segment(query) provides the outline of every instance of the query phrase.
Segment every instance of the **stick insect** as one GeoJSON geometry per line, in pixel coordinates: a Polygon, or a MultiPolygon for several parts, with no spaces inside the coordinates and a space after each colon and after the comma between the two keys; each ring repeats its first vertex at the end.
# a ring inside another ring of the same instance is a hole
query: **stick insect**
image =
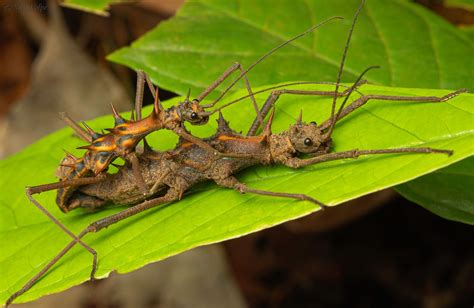
{"type": "MultiPolygon", "coordinates": [[[[22,288],[11,296],[6,304],[10,304],[14,299],[25,292],[74,246],[79,243],[88,249],[94,256],[91,275],[92,279],[97,266],[97,253],[80,240],[87,234],[98,231],[124,219],[167,202],[179,200],[185,192],[196,183],[210,179],[215,181],[218,185],[234,189],[242,193],[248,193],[310,201],[322,207],[326,206],[309,196],[302,194],[274,192],[253,189],[238,181],[234,174],[242,169],[258,164],[268,165],[278,163],[293,168],[298,168],[323,162],[347,158],[357,158],[363,155],[414,153],[434,153],[451,155],[452,151],[448,150],[427,148],[409,148],[366,150],[355,150],[332,153],[330,151],[332,133],[337,122],[372,99],[402,101],[443,102],[465,91],[463,90],[453,92],[443,97],[404,97],[398,96],[364,95],[347,106],[345,105],[350,95],[355,89],[366,70],[351,87],[336,114],[336,100],[339,95],[338,88],[343,68],[344,60],[357,17],[362,7],[363,1],[354,18],[343,55],[336,85],[336,90],[330,94],[334,97],[331,112],[331,117],[319,125],[315,123],[303,123],[301,114],[295,124],[287,131],[277,134],[272,134],[271,127],[274,111],[270,117],[261,135],[255,135],[261,120],[268,112],[281,94],[312,95],[321,95],[312,91],[277,90],[272,92],[252,124],[246,136],[238,135],[230,129],[221,114],[219,120],[219,129],[216,136],[202,141],[225,154],[244,154],[245,159],[230,156],[226,158],[218,157],[193,143],[181,142],[175,150],[157,154],[150,149],[137,157],[139,170],[151,195],[160,194],[157,198],[149,199],[141,193],[128,174],[134,173],[133,168],[126,164],[116,175],[105,174],[101,179],[101,183],[84,181],[76,185],[76,189],[69,194],[66,202],[74,202],[81,206],[90,206],[90,199],[94,200],[94,206],[101,206],[108,201],[125,204],[137,204],[127,209],[93,223],[77,235],[69,233],[74,239],[49,263],[22,288]],[[119,185],[128,185],[127,200],[120,192],[119,185]],[[301,158],[300,154],[312,154],[311,158],[301,158]]],[[[61,225],[54,217],[50,218],[54,221],[61,225]]]]}
{"type": "MultiPolygon", "coordinates": [[[[77,239],[73,234],[34,199],[33,195],[52,190],[58,190],[56,201],[62,211],[66,213],[80,204],[84,204],[88,199],[90,207],[94,207],[94,200],[88,197],[80,202],[66,204],[66,201],[78,186],[102,182],[105,178],[108,166],[117,158],[121,157],[131,165],[137,184],[141,189],[144,196],[150,196],[140,171],[138,158],[135,150],[138,143],[143,139],[145,150],[151,149],[144,138],[152,132],[161,129],[167,129],[173,131],[182,138],[196,144],[217,157],[221,157],[224,153],[219,153],[208,144],[190,134],[184,127],[184,121],[196,125],[202,125],[208,122],[209,116],[227,106],[221,107],[209,112],[205,110],[214,107],[222,98],[239,80],[243,79],[254,107],[260,115],[246,74],[261,62],[283,47],[305,35],[334,20],[341,19],[341,17],[333,17],[325,20],[277,46],[265,54],[244,70],[241,64],[237,62],[230,67],[196,98],[191,101],[189,92],[184,102],[165,110],[159,100],[158,93],[148,76],[141,72],[137,72],[137,90],[135,98],[135,107],[136,121],[133,114],[131,120],[127,120],[120,116],[112,104],[112,111],[115,122],[114,128],[108,129],[109,133],[103,134],[95,132],[84,122],[85,129],[80,126],[65,113],[59,114],[62,118],[76,133],[82,140],[91,144],[80,148],[87,150],[83,156],[78,158],[67,152],[59,167],[68,170],[61,173],[59,182],[35,186],[26,188],[26,194],[29,200],[42,212],[65,232],[73,238],[77,239]],[[209,104],[201,105],[202,101],[237,70],[241,72],[215,101],[209,104]],[[145,82],[155,99],[153,112],[147,117],[143,118],[141,112],[145,82]]],[[[245,154],[228,152],[224,156],[231,157],[245,157],[245,154]]],[[[81,245],[85,248],[96,258],[96,252],[80,240],[81,245]]],[[[322,91],[321,95],[328,94],[322,91]]],[[[345,95],[347,91],[340,94],[345,95]]]]}
{"type": "MultiPolygon", "coordinates": [[[[149,77],[139,70],[137,74],[137,88],[135,100],[135,113],[137,117],[136,122],[133,115],[129,121],[119,115],[113,105],[111,106],[115,122],[114,128],[106,129],[110,133],[102,134],[95,132],[83,121],[86,131],[70,118],[65,112],[60,115],[66,123],[72,127],[79,137],[90,144],[79,148],[87,150],[80,162],[81,171],[74,177],[67,179],[70,186],[84,184],[83,179],[87,178],[86,182],[91,183],[95,181],[101,181],[101,175],[116,158],[120,157],[132,164],[138,185],[142,188],[143,193],[148,194],[138,168],[138,162],[135,151],[137,145],[142,139],[147,148],[145,136],[155,131],[163,129],[171,130],[179,136],[202,147],[220,158],[224,155],[187,131],[183,123],[187,122],[196,125],[203,125],[207,123],[210,115],[220,110],[221,107],[209,112],[205,109],[213,108],[236,84],[239,80],[243,80],[254,107],[258,114],[258,108],[247,75],[254,67],[280,49],[292,42],[326,24],[342,17],[332,17],[321,22],[292,38],[273,48],[258,59],[246,69],[238,62],[234,63],[217,78],[210,86],[205,89],[195,98],[190,101],[190,90],[184,101],[165,110],[161,104],[149,77]],[[154,108],[150,115],[142,119],[141,110],[145,80],[155,99],[154,108]],[[242,72],[224,90],[218,98],[209,104],[201,104],[202,101],[236,71],[242,72]]],[[[226,156],[242,157],[244,156],[234,153],[227,153],[226,156]]],[[[77,169],[76,165],[66,163],[62,165],[77,169]]],[[[67,152],[67,158],[70,162],[73,157],[67,152]]],[[[48,186],[48,190],[60,188],[55,186],[48,186]]],[[[258,117],[261,124],[263,119],[258,117]]],[[[61,210],[67,211],[66,207],[61,210]]]]}

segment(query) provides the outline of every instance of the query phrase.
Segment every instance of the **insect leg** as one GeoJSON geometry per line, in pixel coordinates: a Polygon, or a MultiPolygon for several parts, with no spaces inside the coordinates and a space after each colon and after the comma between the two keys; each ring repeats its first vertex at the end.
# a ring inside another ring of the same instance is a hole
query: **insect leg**
{"type": "Polygon", "coordinates": [[[277,192],[268,191],[250,188],[246,184],[242,183],[236,178],[233,175],[223,179],[219,179],[215,180],[218,185],[234,189],[242,193],[251,193],[261,195],[288,198],[305,201],[308,201],[318,205],[321,209],[325,209],[327,206],[319,201],[307,195],[303,194],[277,192]]]}
{"type": "Polygon", "coordinates": [[[92,137],[84,128],[77,124],[77,122],[72,119],[66,112],[60,112],[59,115],[62,120],[74,130],[78,137],[84,141],[89,143],[92,142],[92,137]]]}
{"type": "MultiPolygon", "coordinates": [[[[372,99],[378,100],[391,101],[396,101],[419,102],[443,102],[447,101],[456,96],[467,91],[466,89],[460,89],[441,97],[433,96],[400,96],[378,95],[364,95],[360,97],[339,112],[335,120],[336,122],[362,106],[372,99]]],[[[324,130],[331,126],[331,119],[329,119],[320,125],[320,128],[324,130]]]]}
{"type": "MultiPolygon", "coordinates": [[[[301,95],[324,96],[334,96],[336,92],[332,91],[322,91],[302,90],[281,89],[272,91],[265,102],[261,108],[259,113],[264,120],[270,110],[282,94],[301,95]]],[[[348,88],[342,92],[338,92],[336,95],[339,97],[343,97],[349,94],[360,85],[366,83],[365,79],[361,81],[348,88]]],[[[260,124],[257,118],[255,118],[248,131],[246,136],[251,136],[255,135],[257,131],[260,126],[260,124]]]]}
{"type": "MultiPolygon", "coordinates": [[[[81,240],[87,233],[97,232],[115,223],[151,208],[161,205],[165,203],[177,200],[182,192],[181,189],[185,190],[188,187],[179,187],[177,188],[171,188],[164,196],[143,202],[130,208],[124,210],[118,213],[93,222],[75,237],[81,240]]],[[[47,264],[18,291],[11,295],[6,302],[5,306],[9,305],[19,296],[27,291],[56,263],[70,250],[75,246],[78,241],[73,240],[57,255],[47,264]]]]}
{"type": "Polygon", "coordinates": [[[143,194],[143,195],[147,195],[148,191],[147,187],[146,186],[145,181],[143,177],[140,169],[140,165],[139,161],[135,152],[131,152],[133,153],[128,154],[126,158],[131,164],[134,177],[137,182],[137,186],[139,187],[143,194]]]}
{"type": "Polygon", "coordinates": [[[100,175],[96,177],[83,178],[71,180],[67,180],[55,183],[47,184],[31,187],[26,187],[26,194],[29,200],[44,214],[54,223],[63,230],[63,231],[74,239],[74,242],[78,242],[89,252],[93,255],[93,264],[91,274],[91,280],[93,280],[95,275],[97,260],[97,254],[95,250],[82,241],[81,242],[80,237],[75,236],[71,231],[52,215],[37,201],[31,195],[47,191],[70,186],[77,186],[89,184],[97,183],[103,180],[104,176],[100,175]]]}
{"type": "Polygon", "coordinates": [[[25,188],[32,194],[34,194],[66,187],[73,186],[79,186],[98,183],[104,180],[105,176],[104,174],[100,174],[95,177],[88,177],[80,178],[69,180],[65,180],[58,182],[53,183],[34,186],[25,188]]]}
{"type": "Polygon", "coordinates": [[[36,200],[33,197],[31,192],[29,188],[26,189],[26,194],[31,203],[32,203],[55,224],[63,230],[67,234],[73,238],[75,242],[77,242],[82,246],[89,252],[93,255],[93,262],[91,274],[90,275],[92,281],[94,278],[97,266],[97,252],[91,247],[85,243],[65,226],[58,220],[45,208],[36,200]]]}
{"type": "Polygon", "coordinates": [[[427,154],[432,153],[445,154],[449,156],[454,152],[450,150],[437,149],[426,147],[415,148],[413,147],[408,147],[406,148],[387,149],[365,150],[360,150],[356,149],[347,151],[332,153],[328,153],[313,157],[312,158],[302,159],[295,157],[281,163],[287,166],[293,168],[298,168],[314,164],[330,161],[344,159],[349,158],[356,159],[363,155],[390,154],[413,153],[422,153],[427,154]]]}

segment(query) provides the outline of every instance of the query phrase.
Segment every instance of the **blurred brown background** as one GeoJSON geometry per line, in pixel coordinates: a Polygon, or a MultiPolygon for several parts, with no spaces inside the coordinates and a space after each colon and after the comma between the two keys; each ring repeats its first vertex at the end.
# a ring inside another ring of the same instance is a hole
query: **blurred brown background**
{"type": "MultiPolygon", "coordinates": [[[[474,307],[474,251],[472,227],[444,220],[405,200],[389,190],[353,201],[346,205],[219,245],[198,248],[126,275],[113,275],[108,279],[82,285],[19,307],[301,307],[474,307]]],[[[56,113],[66,110],[76,119],[86,119],[109,113],[110,101],[123,110],[130,109],[134,96],[135,72],[106,61],[105,56],[117,48],[127,45],[163,20],[172,16],[183,0],[141,1],[116,5],[111,8],[109,18],[56,6],[54,1],[0,1],[0,158],[13,153],[42,136],[63,126],[56,113]]],[[[474,12],[459,8],[447,7],[440,1],[419,0],[423,4],[456,25],[474,24],[474,12]]],[[[172,97],[173,93],[160,93],[166,98],[172,97]]]]}

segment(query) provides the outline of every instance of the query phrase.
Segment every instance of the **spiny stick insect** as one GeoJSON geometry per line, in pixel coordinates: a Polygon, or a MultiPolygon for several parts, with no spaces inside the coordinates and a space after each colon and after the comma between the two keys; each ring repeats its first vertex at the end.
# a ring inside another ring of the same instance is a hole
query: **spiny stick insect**
{"type": "MultiPolygon", "coordinates": [[[[236,63],[229,68],[196,98],[191,101],[189,91],[185,101],[168,109],[163,108],[151,80],[142,72],[137,72],[137,90],[135,98],[135,113],[137,117],[135,121],[132,110],[132,118],[127,120],[120,116],[112,105],[112,110],[115,122],[114,128],[108,129],[109,133],[103,134],[96,133],[84,122],[85,130],[65,113],[60,114],[63,119],[76,133],[82,140],[92,144],[79,148],[87,150],[83,156],[78,158],[67,152],[60,166],[67,169],[61,175],[59,182],[35,186],[26,188],[26,195],[33,204],[65,232],[75,239],[74,234],[63,225],[32,197],[33,195],[52,190],[58,189],[56,202],[62,211],[66,213],[89,200],[89,207],[94,207],[94,200],[86,198],[79,203],[69,203],[65,202],[78,186],[102,182],[105,178],[108,167],[116,158],[121,157],[131,165],[136,182],[145,197],[153,194],[147,189],[139,168],[139,164],[135,149],[138,143],[143,139],[145,152],[150,149],[144,137],[159,129],[172,130],[182,138],[196,144],[217,157],[221,157],[224,153],[219,153],[208,144],[188,133],[184,126],[184,121],[196,125],[201,125],[207,123],[211,115],[228,105],[225,105],[210,112],[205,110],[215,106],[222,98],[240,79],[244,79],[250,97],[259,116],[258,109],[246,74],[258,64],[283,47],[331,21],[342,18],[335,17],[325,20],[277,46],[265,54],[244,70],[240,63],[236,63]],[[209,104],[203,105],[199,103],[237,70],[241,71],[240,75],[226,88],[216,100],[209,104]],[[149,116],[142,119],[141,111],[145,81],[155,99],[153,112],[149,116]]],[[[95,251],[80,240],[81,245],[97,258],[95,251]]],[[[235,153],[225,153],[226,157],[248,157],[243,154],[235,153]]],[[[333,93],[321,91],[320,95],[329,95],[333,93]]],[[[348,94],[348,90],[338,94],[343,95],[348,94]]]]}
{"type": "MultiPolygon", "coordinates": [[[[150,80],[144,73],[138,72],[135,104],[136,122],[132,113],[132,118],[127,120],[120,116],[112,105],[112,110],[116,126],[106,134],[100,134],[95,132],[83,121],[86,131],[65,113],[60,114],[62,118],[76,133],[83,140],[92,144],[80,148],[88,150],[83,156],[78,158],[67,152],[61,163],[61,168],[66,168],[61,174],[59,182],[35,186],[26,188],[26,194],[29,200],[52,221],[73,238],[77,239],[72,232],[63,225],[32,197],[33,195],[52,190],[58,189],[56,202],[62,211],[66,213],[72,209],[89,202],[88,207],[95,207],[94,200],[86,197],[81,201],[65,203],[78,186],[102,182],[105,178],[108,166],[118,157],[122,157],[131,165],[136,182],[145,197],[151,196],[152,192],[148,191],[140,171],[138,159],[135,150],[138,143],[143,139],[145,152],[150,149],[145,139],[148,134],[156,130],[164,128],[175,132],[184,139],[196,144],[217,157],[222,155],[208,144],[188,133],[182,124],[186,121],[196,125],[206,124],[212,114],[228,106],[227,104],[210,112],[204,110],[214,107],[222,98],[240,79],[244,79],[250,97],[259,116],[258,109],[246,75],[255,66],[284,46],[333,20],[340,19],[340,17],[333,17],[321,22],[269,51],[245,70],[238,62],[224,72],[213,84],[206,89],[195,99],[189,101],[189,91],[185,101],[168,109],[164,109],[159,101],[158,94],[150,80]],[[200,105],[201,100],[206,97],[237,69],[241,69],[241,74],[223,91],[219,97],[210,104],[200,105]],[[142,119],[141,112],[145,80],[155,99],[153,112],[147,117],[142,119]]],[[[224,156],[246,158],[246,154],[228,152],[224,156]]],[[[79,242],[96,258],[96,254],[94,250],[80,240],[79,242]]],[[[332,95],[333,92],[323,91],[317,93],[321,95],[332,95]]],[[[343,96],[349,94],[349,89],[337,94],[343,96]]],[[[264,89],[255,93],[265,92],[264,89]]]]}
{"type": "MultiPolygon", "coordinates": [[[[6,305],[25,292],[78,242],[94,255],[91,277],[92,280],[97,266],[97,253],[80,240],[87,234],[98,231],[131,216],[162,204],[180,199],[185,191],[197,183],[211,179],[221,186],[231,188],[243,193],[250,193],[309,201],[325,208],[325,205],[309,196],[302,194],[275,192],[254,189],[238,181],[234,174],[242,169],[259,164],[269,165],[278,163],[293,168],[298,168],[318,163],[347,158],[356,158],[362,155],[371,155],[405,153],[426,153],[453,154],[450,150],[426,148],[409,148],[366,150],[355,150],[331,153],[330,149],[332,133],[337,122],[372,99],[400,101],[443,102],[465,91],[461,90],[449,94],[443,97],[414,97],[371,95],[363,95],[347,106],[345,105],[350,95],[355,89],[362,77],[370,68],[364,71],[345,96],[344,100],[336,114],[336,100],[339,95],[338,87],[350,38],[363,3],[363,0],[355,15],[344,51],[336,85],[330,118],[318,125],[314,122],[308,124],[303,122],[301,113],[295,124],[290,126],[289,130],[276,134],[271,133],[271,125],[274,115],[273,111],[262,133],[256,137],[256,131],[261,121],[276,102],[280,94],[313,95],[321,95],[315,91],[285,90],[273,91],[265,103],[245,136],[232,132],[220,113],[218,132],[215,136],[201,141],[224,154],[244,154],[241,158],[231,157],[221,158],[192,143],[182,141],[175,150],[159,153],[149,150],[137,155],[139,170],[146,186],[152,195],[160,195],[152,199],[147,199],[128,174],[136,172],[130,165],[121,166],[117,174],[106,174],[102,176],[100,185],[96,182],[76,184],[64,200],[65,204],[74,203],[79,207],[101,206],[109,201],[124,204],[136,204],[129,208],[92,223],[77,235],[73,234],[47,212],[49,217],[74,238],[62,251],[37,274],[7,300],[6,305]],[[310,154],[311,158],[301,158],[300,154],[310,154]],[[127,190],[125,199],[124,195],[124,186],[127,190]]],[[[60,169],[60,173],[64,177],[64,169],[60,169]]]]}
{"type": "MultiPolygon", "coordinates": [[[[179,136],[202,147],[218,157],[222,157],[223,153],[221,153],[187,131],[183,122],[188,122],[194,125],[202,125],[207,123],[210,115],[220,110],[221,107],[209,112],[205,110],[214,107],[222,98],[239,80],[243,79],[254,107],[258,115],[258,107],[246,75],[253,68],[268,57],[283,47],[329,22],[334,20],[341,19],[341,17],[332,17],[312,27],[300,34],[277,46],[265,54],[244,70],[241,64],[237,62],[230,67],[196,98],[190,101],[190,91],[182,103],[167,109],[163,108],[154,89],[150,79],[142,72],[138,72],[137,79],[137,89],[135,101],[135,112],[137,116],[136,122],[132,114],[132,120],[127,120],[120,116],[112,105],[112,110],[115,122],[115,126],[106,134],[100,134],[94,131],[83,121],[86,131],[78,125],[63,112],[61,116],[75,131],[80,138],[92,144],[79,148],[87,151],[78,163],[62,164],[74,169],[81,168],[74,178],[69,178],[58,186],[49,185],[46,190],[57,189],[66,185],[72,186],[101,181],[102,174],[117,157],[121,157],[132,165],[137,182],[144,194],[148,194],[138,170],[138,163],[135,151],[137,145],[142,139],[147,148],[145,136],[155,131],[163,129],[171,130],[179,136]],[[154,109],[151,114],[143,119],[141,117],[141,111],[145,79],[155,99],[154,109]],[[201,105],[200,102],[204,99],[237,70],[242,73],[226,88],[216,100],[209,104],[201,105]]],[[[245,157],[235,153],[227,153],[226,157],[245,157]]],[[[70,162],[74,157],[67,153],[68,158],[70,162]]],[[[66,207],[61,210],[67,211],[66,207]]],[[[31,190],[37,192],[43,191],[31,190]]]]}
{"type": "MultiPolygon", "coordinates": [[[[108,167],[117,157],[121,157],[131,164],[135,179],[144,196],[148,196],[152,193],[147,190],[143,178],[140,173],[138,159],[135,152],[136,145],[143,139],[146,150],[150,149],[144,137],[154,131],[165,128],[173,131],[181,137],[202,147],[219,158],[221,154],[200,139],[193,136],[187,132],[184,126],[185,121],[195,125],[201,125],[208,122],[209,116],[225,107],[218,108],[211,112],[204,110],[214,107],[222,98],[240,79],[244,79],[250,97],[259,116],[258,109],[246,74],[254,67],[281,48],[333,20],[342,19],[339,17],[334,17],[323,21],[300,34],[273,48],[244,70],[240,63],[236,63],[229,68],[195,99],[189,100],[189,92],[184,102],[165,110],[161,105],[158,96],[149,78],[140,71],[137,76],[137,90],[135,100],[135,112],[138,120],[124,120],[111,105],[115,122],[115,127],[107,134],[96,133],[83,122],[87,132],[64,113],[60,114],[66,123],[74,130],[81,139],[92,144],[80,148],[87,150],[83,157],[77,158],[66,152],[66,157],[62,162],[61,166],[72,169],[60,178],[60,182],[26,188],[26,195],[31,202],[65,232],[74,238],[73,234],[34,199],[32,195],[47,191],[58,189],[57,203],[63,212],[67,212],[77,205],[71,204],[66,208],[64,201],[77,186],[101,182],[104,178],[108,167]],[[241,70],[240,74],[222,93],[219,97],[210,104],[200,105],[201,101],[205,98],[236,70],[241,70]],[[141,119],[141,111],[145,79],[155,99],[154,109],[148,117],[141,119]]],[[[80,240],[81,245],[97,258],[94,250],[80,240]]],[[[246,157],[242,154],[229,153],[225,156],[240,157],[246,157]]],[[[328,95],[328,92],[321,92],[320,95],[328,95]]],[[[344,96],[348,91],[339,94],[344,96]]],[[[262,119],[258,117],[260,124],[262,119]]]]}

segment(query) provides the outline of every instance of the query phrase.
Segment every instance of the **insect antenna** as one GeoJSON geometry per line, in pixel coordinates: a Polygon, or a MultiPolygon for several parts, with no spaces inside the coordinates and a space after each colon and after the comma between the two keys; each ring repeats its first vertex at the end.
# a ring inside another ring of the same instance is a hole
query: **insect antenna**
{"type": "Polygon", "coordinates": [[[335,122],[335,112],[337,99],[337,95],[341,78],[343,71],[345,61],[351,38],[359,15],[364,5],[365,1],[366,0],[362,0],[360,3],[358,8],[353,18],[350,30],[347,38],[345,47],[344,48],[340,66],[339,69],[335,89],[335,93],[333,97],[333,101],[331,109],[331,126],[328,135],[330,137],[334,128],[335,122]]]}
{"type": "Polygon", "coordinates": [[[148,86],[150,92],[152,93],[154,99],[155,97],[155,88],[150,78],[147,74],[145,74],[146,82],[148,86]]]}
{"type": "Polygon", "coordinates": [[[379,66],[370,66],[362,72],[354,83],[349,89],[347,96],[345,97],[343,102],[339,108],[337,113],[335,117],[335,121],[336,123],[338,119],[347,102],[350,97],[351,94],[356,90],[357,86],[362,79],[365,74],[369,71],[373,69],[377,69],[381,67],[379,66]]]}
{"type": "MultiPolygon", "coordinates": [[[[331,82],[326,82],[304,81],[299,82],[292,82],[278,85],[263,89],[253,92],[254,95],[263,93],[278,89],[285,88],[290,86],[303,85],[334,85],[337,83],[331,82]]],[[[250,97],[250,95],[248,94],[226,103],[219,107],[209,112],[203,112],[199,115],[209,116],[222,110],[229,106],[239,102],[250,97]]],[[[343,87],[347,89],[348,92],[352,87],[352,93],[356,92],[362,95],[361,91],[358,91],[357,86],[367,82],[363,80],[359,80],[359,83],[355,86],[349,87],[341,84],[340,87],[343,87]]]]}
{"type": "Polygon", "coordinates": [[[160,113],[164,111],[164,107],[163,107],[159,98],[159,89],[157,86],[154,92],[154,107],[153,114],[154,116],[158,116],[160,113]]]}
{"type": "Polygon", "coordinates": [[[211,103],[206,105],[202,105],[203,108],[208,108],[212,107],[219,102],[226,93],[245,75],[257,65],[271,55],[283,47],[300,38],[329,22],[338,19],[343,19],[343,17],[337,16],[326,19],[318,24],[313,26],[305,31],[275,47],[268,52],[262,56],[256,61],[250,65],[247,69],[243,70],[236,79],[234,79],[228,87],[211,103]]]}
{"type": "Polygon", "coordinates": [[[337,113],[336,113],[334,117],[332,113],[331,118],[331,123],[329,129],[329,131],[323,137],[327,140],[331,138],[335,125],[339,119],[339,117],[347,102],[350,97],[354,91],[357,91],[357,86],[360,82],[365,74],[369,71],[373,69],[377,69],[381,67],[379,66],[370,66],[361,73],[357,79],[349,89],[347,94],[343,102],[339,108],[337,113]]]}
{"type": "Polygon", "coordinates": [[[62,120],[74,130],[79,138],[86,142],[92,142],[92,136],[83,128],[78,124],[65,112],[60,112],[59,115],[62,120]]]}
{"type": "Polygon", "coordinates": [[[145,75],[143,71],[139,70],[137,73],[136,91],[135,100],[135,110],[137,121],[141,120],[142,117],[141,112],[143,104],[144,87],[145,79],[145,75]]]}
{"type": "Polygon", "coordinates": [[[189,102],[191,91],[191,90],[189,87],[188,90],[186,97],[185,102],[189,102]]]}

